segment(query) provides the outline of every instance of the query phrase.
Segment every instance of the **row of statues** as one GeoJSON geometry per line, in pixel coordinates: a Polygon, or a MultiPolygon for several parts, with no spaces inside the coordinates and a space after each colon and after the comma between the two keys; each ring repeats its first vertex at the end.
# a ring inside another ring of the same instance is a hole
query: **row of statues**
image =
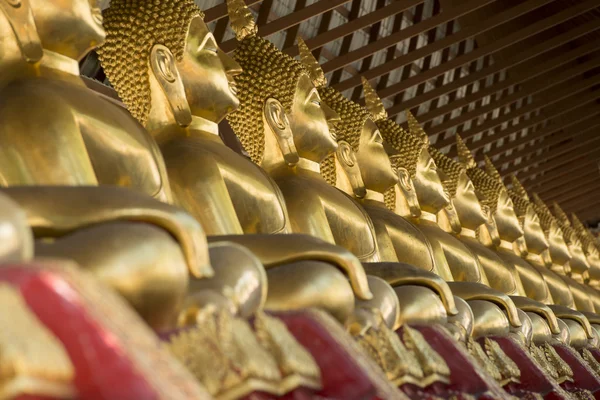
{"type": "Polygon", "coordinates": [[[593,398],[600,395],[600,245],[575,215],[570,218],[555,203],[549,208],[535,193],[527,193],[515,177],[508,188],[489,158],[481,169],[463,141],[457,136],[458,161],[449,158],[433,146],[414,116],[407,111],[408,130],[389,118],[375,90],[364,79],[365,107],[353,102],[329,86],[317,60],[301,39],[297,61],[260,36],[251,12],[242,0],[227,0],[230,22],[239,44],[231,57],[220,49],[194,0],[113,0],[104,12],[94,0],[0,0],[0,303],[6,311],[0,318],[0,398],[87,399],[322,399],[416,399],[593,398]],[[104,72],[122,104],[88,88],[80,74],[78,61],[95,48],[104,72]],[[226,118],[247,154],[241,154],[224,145],[217,126],[226,118]]]}

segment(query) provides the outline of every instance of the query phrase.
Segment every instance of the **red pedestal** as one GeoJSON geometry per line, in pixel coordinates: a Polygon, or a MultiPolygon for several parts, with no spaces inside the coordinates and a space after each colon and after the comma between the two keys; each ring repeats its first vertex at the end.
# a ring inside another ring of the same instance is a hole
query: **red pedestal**
{"type": "Polygon", "coordinates": [[[448,398],[454,396],[458,398],[462,396],[469,395],[479,399],[497,399],[510,398],[494,379],[482,373],[481,369],[462,346],[446,333],[442,328],[433,326],[415,326],[414,328],[419,330],[429,344],[446,362],[451,371],[449,384],[445,385],[440,384],[427,388],[428,392],[443,398],[448,398]]]}
{"type": "Polygon", "coordinates": [[[521,372],[520,383],[512,383],[504,387],[506,391],[515,396],[521,398],[530,393],[536,393],[541,395],[546,399],[550,400],[569,399],[569,397],[559,385],[538,366],[525,349],[518,344],[513,339],[506,337],[494,337],[493,339],[498,343],[507,356],[516,363],[521,372]]]}
{"type": "Polygon", "coordinates": [[[342,399],[346,400],[373,399],[403,399],[407,397],[397,389],[393,387],[380,370],[362,351],[354,341],[337,322],[327,315],[319,311],[313,310],[300,311],[278,312],[273,314],[286,324],[288,329],[302,346],[310,352],[321,370],[323,389],[316,394],[315,399],[342,399]]]}
{"type": "MultiPolygon", "coordinates": [[[[73,364],[75,371],[74,384],[81,399],[90,400],[139,399],[147,400],[160,399],[206,399],[211,398],[195,381],[180,364],[162,349],[158,339],[139,318],[115,293],[99,284],[90,276],[72,267],[64,267],[62,262],[46,262],[29,265],[3,265],[0,269],[0,282],[8,283],[19,290],[29,308],[37,317],[63,344],[73,364]]],[[[36,398],[24,396],[22,400],[36,398]]]]}
{"type": "Polygon", "coordinates": [[[589,391],[598,399],[600,399],[600,377],[592,370],[578,353],[573,349],[562,344],[552,345],[558,354],[571,368],[573,372],[573,382],[564,382],[561,386],[569,392],[575,392],[582,389],[589,391]]]}

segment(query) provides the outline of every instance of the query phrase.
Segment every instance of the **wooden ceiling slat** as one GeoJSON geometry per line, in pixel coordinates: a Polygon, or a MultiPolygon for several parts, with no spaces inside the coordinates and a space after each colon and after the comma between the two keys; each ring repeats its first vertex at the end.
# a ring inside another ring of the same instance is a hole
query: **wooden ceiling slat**
{"type": "MultiPolygon", "coordinates": [[[[479,140],[475,141],[468,141],[470,150],[475,151],[503,137],[505,137],[553,117],[562,115],[572,110],[580,107],[588,103],[596,101],[600,96],[600,90],[590,92],[585,95],[578,94],[594,86],[600,84],[600,75],[582,81],[578,84],[569,86],[561,91],[556,93],[553,97],[537,101],[508,113],[477,127],[461,133],[461,137],[464,134],[466,138],[470,138],[479,133],[485,132],[490,129],[497,127],[502,123],[508,122],[529,112],[541,110],[541,115],[528,119],[524,119],[514,126],[483,137],[479,140]],[[550,109],[545,109],[549,104],[553,104],[565,99],[569,99],[559,103],[550,109]]],[[[453,137],[445,139],[439,143],[439,147],[449,146],[454,144],[455,140],[453,137]]],[[[447,154],[452,157],[456,156],[456,149],[454,145],[447,154]]],[[[510,141],[507,145],[511,145],[510,141]]]]}
{"type": "Polygon", "coordinates": [[[593,194],[585,197],[581,197],[572,201],[568,203],[567,207],[561,205],[566,212],[576,213],[581,220],[584,221],[589,218],[598,219],[598,207],[600,204],[600,195],[593,195],[593,194]]]}
{"type": "MultiPolygon", "coordinates": [[[[325,32],[329,31],[329,27],[332,19],[333,14],[333,10],[331,10],[322,15],[321,21],[317,32],[317,36],[324,33],[325,32]]],[[[314,49],[312,52],[317,61],[318,59],[319,61],[321,55],[322,47],[321,47],[314,49]]],[[[296,50],[297,50],[297,46],[293,46],[296,50]]]]}
{"type": "MultiPolygon", "coordinates": [[[[524,158],[533,154],[539,149],[557,145],[566,140],[571,139],[575,140],[580,135],[590,130],[600,127],[600,118],[592,119],[593,115],[588,118],[592,121],[585,120],[581,121],[577,120],[573,121],[570,117],[568,120],[572,125],[575,121],[577,123],[567,131],[556,134],[548,138],[544,138],[540,141],[540,137],[536,137],[537,141],[535,143],[531,143],[531,141],[536,139],[530,139],[530,143],[521,150],[513,151],[510,155],[502,157],[500,161],[504,164],[514,162],[519,158],[524,158]]],[[[555,132],[559,131],[563,128],[559,128],[555,132]]],[[[538,135],[541,131],[537,131],[538,135]]],[[[490,153],[486,153],[489,157],[490,153]]]]}
{"type": "MultiPolygon", "coordinates": [[[[219,20],[228,16],[226,3],[224,1],[223,3],[204,11],[205,15],[204,19],[206,23],[219,20]]],[[[246,5],[251,6],[260,2],[262,0],[245,0],[246,5]]]]}
{"type": "MultiPolygon", "coordinates": [[[[326,32],[319,33],[316,37],[305,40],[308,47],[312,50],[317,49],[329,43],[344,37],[350,35],[354,32],[370,26],[390,16],[395,15],[424,2],[426,0],[396,0],[387,6],[381,9],[348,21],[348,22],[326,32]]],[[[288,54],[292,56],[298,55],[298,48],[294,46],[283,50],[288,54]]]]}
{"type": "Polygon", "coordinates": [[[570,153],[562,156],[551,163],[545,163],[536,167],[532,168],[518,176],[521,181],[526,181],[535,178],[537,179],[537,175],[547,172],[560,167],[570,162],[574,161],[578,161],[584,157],[589,156],[594,157],[598,152],[599,148],[592,148],[574,153],[570,153]]]}
{"type": "Polygon", "coordinates": [[[266,25],[268,22],[269,16],[270,16],[274,0],[263,0],[260,6],[260,7],[256,21],[257,26],[260,27],[266,25]]]}
{"type": "Polygon", "coordinates": [[[596,165],[598,161],[597,157],[600,156],[600,151],[595,152],[573,162],[573,161],[563,164],[558,164],[555,169],[556,170],[546,172],[544,175],[537,176],[534,181],[525,183],[528,188],[530,185],[533,191],[535,187],[542,187],[544,184],[562,177],[567,177],[571,179],[577,176],[575,171],[580,171],[589,168],[597,168],[596,165]]]}
{"type": "Polygon", "coordinates": [[[548,193],[544,193],[544,201],[550,201],[557,200],[560,196],[590,185],[600,180],[600,177],[597,170],[595,174],[590,174],[580,178],[572,180],[567,184],[548,193]]]}
{"type": "MultiPolygon", "coordinates": [[[[434,78],[451,70],[487,55],[495,53],[503,49],[546,30],[565,21],[569,20],[590,10],[598,6],[598,0],[589,0],[574,7],[566,9],[545,19],[539,21],[493,42],[489,45],[481,47],[461,57],[452,60],[437,67],[390,86],[383,90],[379,91],[380,98],[386,98],[392,96],[414,86],[434,78]]],[[[396,108],[388,110],[388,114],[392,116],[397,114],[396,108]]],[[[397,106],[403,106],[401,103],[397,106]]]]}
{"type": "Polygon", "coordinates": [[[552,200],[560,204],[569,204],[573,201],[585,196],[591,196],[592,194],[596,194],[600,192],[600,182],[594,182],[589,185],[578,189],[580,190],[574,190],[568,193],[558,197],[552,200]]]}
{"type": "Polygon", "coordinates": [[[578,176],[589,173],[589,171],[598,171],[598,169],[590,166],[595,161],[583,160],[579,163],[575,164],[571,163],[569,167],[570,173],[562,176],[555,176],[551,173],[546,174],[533,181],[527,183],[527,187],[531,192],[546,193],[550,190],[560,186],[568,185],[568,183],[578,176]]]}
{"type": "MultiPolygon", "coordinates": [[[[340,49],[339,54],[347,53],[350,49],[355,31],[354,31],[349,34],[343,37],[340,49]]],[[[362,3],[362,0],[352,0],[352,4],[348,18],[349,21],[356,19],[359,15],[362,3]]],[[[329,80],[330,84],[337,82],[341,79],[342,71],[341,69],[334,72],[329,80]]]]}
{"type": "Polygon", "coordinates": [[[507,71],[508,78],[495,85],[479,90],[470,95],[453,101],[443,106],[426,113],[418,116],[419,121],[423,124],[428,122],[443,115],[451,113],[456,109],[467,106],[472,103],[488,96],[496,95],[496,93],[540,76],[541,75],[570,62],[600,49],[600,44],[594,42],[590,42],[583,46],[578,47],[559,56],[551,59],[532,68],[524,68],[517,71],[507,71]]]}
{"type": "Polygon", "coordinates": [[[530,144],[532,141],[542,139],[553,134],[556,134],[564,129],[576,129],[576,126],[581,122],[585,123],[589,119],[596,117],[600,112],[599,107],[586,107],[578,111],[576,111],[557,122],[549,123],[544,129],[532,134],[518,138],[512,141],[506,141],[503,145],[494,147],[486,153],[490,157],[494,157],[498,155],[503,155],[510,150],[514,150],[519,146],[526,144],[530,144]]]}
{"type": "MultiPolygon", "coordinates": [[[[297,35],[301,24],[298,24],[293,26],[287,30],[284,45],[283,47],[285,48],[296,45],[297,35]]],[[[296,0],[295,9],[294,7],[294,12],[297,12],[306,6],[306,0],[296,0]]],[[[328,12],[332,10],[326,11],[328,12]]],[[[262,0],[265,1],[267,0],[262,0]]]]}
{"type": "MultiPolygon", "coordinates": [[[[403,12],[395,15],[394,17],[391,34],[395,34],[401,30],[402,26],[403,12]]],[[[389,46],[385,51],[385,62],[389,61],[396,57],[397,50],[397,45],[389,46]]],[[[382,76],[377,84],[377,90],[385,87],[389,78],[389,73],[382,76]]],[[[453,22],[449,22],[450,25],[453,22]]]]}
{"type": "Polygon", "coordinates": [[[413,25],[402,30],[395,34],[389,35],[372,44],[364,46],[354,51],[339,55],[336,59],[330,61],[322,65],[324,72],[334,71],[354,62],[358,61],[366,57],[409,38],[418,35],[447,22],[448,22],[493,2],[495,0],[472,0],[450,9],[426,20],[419,24],[413,25]]]}
{"type": "MultiPolygon", "coordinates": [[[[503,61],[496,62],[490,67],[477,72],[452,81],[444,86],[438,87],[418,97],[413,98],[391,107],[387,110],[389,115],[396,115],[402,112],[406,109],[411,109],[419,105],[452,92],[456,91],[469,84],[493,74],[509,68],[515,67],[538,56],[594,31],[600,29],[600,25],[595,21],[591,21],[566,32],[522,51],[503,61]]],[[[531,65],[531,69],[535,69],[536,65],[531,65]]]]}
{"type": "Polygon", "coordinates": [[[533,164],[538,164],[550,162],[555,158],[563,156],[566,153],[568,153],[590,144],[600,139],[600,135],[595,131],[584,135],[578,136],[570,143],[554,148],[550,151],[542,153],[527,160],[519,164],[510,167],[502,171],[502,175],[511,174],[519,175],[524,169],[533,164]]]}
{"type": "Polygon", "coordinates": [[[576,178],[571,177],[571,176],[563,178],[563,180],[557,180],[557,183],[553,185],[549,184],[541,188],[543,189],[536,192],[542,198],[549,198],[552,193],[557,192],[561,192],[569,190],[570,185],[578,185],[582,182],[587,182],[591,181],[595,179],[600,179],[600,172],[596,169],[592,169],[588,168],[586,171],[582,171],[580,175],[576,178]]]}
{"type": "MultiPolygon", "coordinates": [[[[541,92],[546,92],[553,87],[600,66],[600,56],[570,69],[559,69],[551,79],[543,77],[522,87],[523,88],[512,94],[491,102],[487,105],[474,109],[444,123],[434,126],[427,131],[429,135],[441,134],[457,126],[476,119],[483,115],[512,103],[516,102],[529,96],[533,96],[541,92]]],[[[505,122],[511,118],[506,117],[493,120],[484,128],[480,125],[463,132],[461,135],[465,139],[485,130],[490,129],[505,122]],[[493,125],[496,121],[500,122],[497,125],[493,125]],[[468,134],[465,132],[473,132],[468,134]],[[491,128],[486,127],[491,125],[491,128]]],[[[562,92],[566,92],[565,96],[568,96],[570,86],[562,92]]],[[[443,147],[449,143],[439,143],[443,147]]],[[[546,102],[546,105],[553,104],[546,102]]],[[[419,122],[424,122],[420,118],[419,122]]]]}
{"type": "MultiPolygon", "coordinates": [[[[339,6],[349,2],[351,0],[321,0],[297,11],[277,19],[259,28],[258,34],[263,37],[267,37],[273,34],[290,28],[301,23],[302,22],[311,18],[325,13],[339,6]]],[[[231,39],[220,44],[221,49],[226,52],[229,52],[233,51],[236,45],[236,39],[231,39]]]]}
{"type": "MultiPolygon", "coordinates": [[[[506,10],[481,23],[474,26],[465,28],[452,35],[447,36],[426,46],[422,47],[397,58],[391,61],[378,66],[367,72],[363,75],[368,79],[373,79],[408,64],[455,44],[492,29],[507,22],[555,0],[530,0],[526,2],[506,10]]],[[[361,84],[360,77],[353,77],[337,85],[336,89],[342,91],[361,84]]]]}

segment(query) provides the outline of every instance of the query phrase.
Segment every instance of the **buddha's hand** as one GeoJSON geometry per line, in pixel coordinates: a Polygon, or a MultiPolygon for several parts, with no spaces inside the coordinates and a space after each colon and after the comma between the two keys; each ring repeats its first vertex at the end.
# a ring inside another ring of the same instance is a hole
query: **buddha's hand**
{"type": "Polygon", "coordinates": [[[179,243],[184,254],[190,273],[197,278],[213,276],[213,272],[209,261],[206,236],[200,224],[183,210],[129,189],[112,186],[20,186],[0,189],[0,193],[4,193],[18,204],[25,211],[28,222],[36,237],[59,237],[80,229],[98,224],[117,221],[143,222],[157,226],[169,232],[179,243]]]}
{"type": "Polygon", "coordinates": [[[456,307],[453,294],[447,283],[437,275],[433,273],[409,264],[396,262],[378,262],[374,263],[364,263],[363,265],[367,273],[378,277],[384,280],[393,287],[405,285],[416,285],[428,287],[438,294],[448,315],[455,315],[459,312],[456,307]]]}
{"type": "Polygon", "coordinates": [[[495,304],[502,308],[506,313],[511,326],[516,327],[521,327],[521,322],[518,313],[517,308],[510,297],[504,293],[493,289],[483,284],[472,282],[449,282],[448,284],[453,293],[467,301],[474,300],[484,300],[495,304]]]}
{"type": "Polygon", "coordinates": [[[520,309],[526,312],[529,312],[537,314],[544,318],[550,329],[551,333],[555,335],[560,333],[560,329],[558,323],[557,317],[550,308],[546,305],[542,303],[528,298],[523,296],[510,296],[514,304],[520,309]]]}
{"type": "Polygon", "coordinates": [[[260,259],[266,269],[299,261],[319,261],[331,264],[342,270],[348,276],[355,295],[361,299],[370,300],[372,296],[364,269],[361,263],[354,255],[344,248],[331,244],[312,236],[300,234],[278,234],[274,235],[262,234],[249,234],[247,235],[215,236],[209,237],[209,241],[230,241],[244,246],[260,259]]]}

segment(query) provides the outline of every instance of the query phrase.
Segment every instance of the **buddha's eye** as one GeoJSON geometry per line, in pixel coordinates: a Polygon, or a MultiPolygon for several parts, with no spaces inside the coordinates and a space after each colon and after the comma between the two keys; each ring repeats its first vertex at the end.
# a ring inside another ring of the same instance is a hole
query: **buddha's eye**
{"type": "Polygon", "coordinates": [[[381,135],[379,130],[377,130],[374,135],[373,140],[375,143],[383,145],[383,139],[381,135]]]}
{"type": "Polygon", "coordinates": [[[321,101],[318,99],[315,99],[311,100],[311,102],[312,103],[320,107],[321,105],[321,101]]]}

